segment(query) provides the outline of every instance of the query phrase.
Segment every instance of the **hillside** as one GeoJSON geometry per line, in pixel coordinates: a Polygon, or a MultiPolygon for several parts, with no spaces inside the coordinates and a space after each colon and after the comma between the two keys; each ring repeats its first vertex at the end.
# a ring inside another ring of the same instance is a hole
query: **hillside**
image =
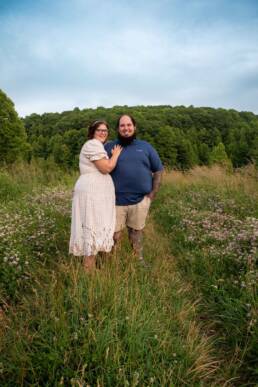
{"type": "Polygon", "coordinates": [[[94,119],[106,119],[111,128],[110,138],[116,137],[115,130],[117,118],[124,113],[131,114],[135,117],[137,124],[138,137],[153,144],[158,151],[163,162],[169,167],[180,169],[188,169],[196,165],[208,165],[212,163],[214,150],[222,143],[227,155],[234,167],[240,167],[251,162],[258,163],[258,116],[250,112],[239,112],[234,110],[216,109],[206,107],[200,108],[180,106],[176,107],[166,106],[137,106],[133,107],[121,106],[110,108],[100,107],[96,109],[81,109],[76,108],[72,111],[68,111],[61,113],[46,113],[41,115],[35,114],[28,116],[23,120],[32,149],[31,157],[52,158],[59,164],[69,168],[73,167],[77,168],[78,155],[82,146],[86,139],[88,126],[94,119]]]}

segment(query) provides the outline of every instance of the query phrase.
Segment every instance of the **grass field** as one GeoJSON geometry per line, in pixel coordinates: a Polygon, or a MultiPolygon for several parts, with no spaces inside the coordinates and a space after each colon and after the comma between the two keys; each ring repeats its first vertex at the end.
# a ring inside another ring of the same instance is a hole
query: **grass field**
{"type": "Polygon", "coordinates": [[[258,205],[258,177],[257,172],[252,166],[238,171],[233,175],[228,175],[218,167],[210,168],[197,168],[184,175],[175,172],[165,177],[165,185],[156,203],[154,216],[165,232],[170,244],[171,252],[176,258],[177,267],[184,279],[191,283],[193,299],[200,297],[198,312],[199,318],[208,332],[214,333],[217,338],[215,342],[218,356],[225,360],[222,368],[233,381],[233,385],[256,385],[258,378],[258,361],[257,301],[258,205]]]}
{"type": "Polygon", "coordinates": [[[256,322],[257,300],[256,286],[257,276],[256,268],[258,228],[257,172],[251,168],[229,175],[217,168],[210,169],[198,168],[186,174],[177,172],[167,173],[157,200],[152,205],[151,216],[145,231],[145,256],[149,267],[144,267],[133,257],[126,235],[115,253],[107,258],[95,275],[88,276],[83,273],[79,259],[68,256],[71,198],[71,191],[77,175],[65,173],[52,165],[36,163],[29,166],[17,165],[10,170],[2,169],[0,173],[0,240],[0,386],[46,386],[253,386],[258,376],[256,344],[258,335],[256,322]]]}

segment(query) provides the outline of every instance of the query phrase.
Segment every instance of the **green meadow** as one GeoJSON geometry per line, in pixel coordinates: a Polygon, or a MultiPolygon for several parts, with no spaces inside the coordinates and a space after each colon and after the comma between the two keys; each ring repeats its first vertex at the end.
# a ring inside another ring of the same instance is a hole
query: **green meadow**
{"type": "Polygon", "coordinates": [[[212,386],[255,386],[258,380],[257,325],[257,275],[258,219],[258,171],[251,165],[230,174],[218,167],[198,167],[185,173],[174,171],[165,173],[162,187],[156,200],[152,205],[144,240],[146,266],[141,265],[133,255],[125,233],[122,242],[112,254],[99,257],[99,269],[90,276],[83,272],[80,259],[68,255],[72,188],[78,175],[64,171],[49,161],[15,165],[0,169],[0,386],[212,386]]]}

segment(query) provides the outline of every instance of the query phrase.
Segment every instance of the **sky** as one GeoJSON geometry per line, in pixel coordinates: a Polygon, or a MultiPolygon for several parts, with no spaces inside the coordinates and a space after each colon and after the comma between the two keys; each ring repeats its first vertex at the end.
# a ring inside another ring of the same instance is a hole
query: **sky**
{"type": "Polygon", "coordinates": [[[34,113],[57,112],[79,108],[111,107],[115,105],[137,105],[206,106],[254,112],[258,114],[258,0],[94,0],[0,0],[0,87],[12,100],[19,115],[24,116],[34,113]]]}

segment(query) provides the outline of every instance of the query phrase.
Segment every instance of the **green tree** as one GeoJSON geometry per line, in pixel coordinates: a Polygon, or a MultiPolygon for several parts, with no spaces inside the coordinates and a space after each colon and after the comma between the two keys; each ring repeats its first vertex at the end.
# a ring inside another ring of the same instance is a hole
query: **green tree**
{"type": "Polygon", "coordinates": [[[0,92],[0,162],[11,163],[21,158],[27,158],[29,155],[30,147],[27,140],[25,129],[23,123],[16,112],[13,103],[1,89],[0,92]]]}
{"type": "Polygon", "coordinates": [[[54,159],[57,163],[62,165],[64,167],[70,167],[71,165],[71,153],[67,145],[59,143],[60,144],[56,143],[54,147],[54,159]]]}
{"type": "Polygon", "coordinates": [[[177,166],[181,169],[185,170],[190,168],[197,164],[198,164],[198,157],[194,150],[194,148],[190,140],[186,139],[183,137],[177,139],[177,166]]]}
{"type": "Polygon", "coordinates": [[[252,160],[258,168],[258,135],[257,135],[254,140],[253,145],[253,147],[251,152],[251,156],[252,160]]]}
{"type": "Polygon", "coordinates": [[[33,151],[33,156],[42,158],[47,159],[50,153],[49,148],[49,142],[48,138],[47,138],[42,135],[40,135],[40,136],[36,138],[34,142],[32,143],[33,151]]]}
{"type": "Polygon", "coordinates": [[[229,159],[225,149],[225,147],[223,143],[219,143],[218,145],[213,148],[210,154],[209,161],[210,164],[217,164],[227,168],[231,170],[232,168],[232,163],[230,159],[229,159]]]}
{"type": "MultiPolygon", "coordinates": [[[[59,113],[46,113],[42,115],[33,114],[23,119],[27,132],[29,141],[32,146],[34,155],[47,158],[53,156],[53,145],[55,141],[51,141],[56,134],[60,134],[62,138],[61,145],[67,145],[63,150],[66,154],[68,164],[77,168],[77,158],[81,146],[86,141],[88,124],[96,119],[106,119],[111,129],[109,139],[116,138],[115,126],[118,117],[122,114],[130,114],[135,117],[137,124],[138,137],[149,142],[156,147],[165,163],[184,169],[188,168],[195,164],[208,165],[210,161],[210,151],[220,143],[224,144],[228,157],[236,167],[248,164],[251,160],[256,160],[257,156],[258,116],[250,112],[238,112],[234,110],[189,107],[179,106],[174,107],[167,106],[115,106],[111,108],[98,107],[97,109],[76,109],[59,113]],[[168,141],[162,132],[164,128],[168,135],[168,141]],[[66,153],[68,148],[70,152],[66,153]]],[[[55,149],[55,158],[63,157],[57,154],[61,149],[59,144],[55,149]]]]}
{"type": "Polygon", "coordinates": [[[202,165],[207,165],[209,162],[209,158],[210,150],[209,146],[205,143],[200,143],[198,149],[198,153],[201,166],[202,165]]]}
{"type": "Polygon", "coordinates": [[[172,128],[168,126],[167,126],[160,129],[155,137],[154,141],[154,145],[162,161],[165,165],[170,167],[174,167],[176,163],[177,153],[176,144],[176,140],[175,135],[172,128]]]}

